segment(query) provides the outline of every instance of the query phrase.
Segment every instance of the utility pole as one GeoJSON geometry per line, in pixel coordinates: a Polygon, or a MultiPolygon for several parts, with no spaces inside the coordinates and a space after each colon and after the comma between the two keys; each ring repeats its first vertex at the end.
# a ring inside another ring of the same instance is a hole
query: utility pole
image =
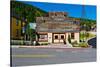
{"type": "MultiPolygon", "coordinates": [[[[83,1],[82,8],[81,21],[81,23],[84,23],[86,21],[83,19],[86,19],[86,14],[85,7],[84,3],[85,4],[84,0],[81,1],[83,1]]],[[[84,30],[83,28],[84,31],[83,32],[84,38],[83,36],[83,41],[85,41],[86,28],[86,24],[84,24],[83,26],[84,30]]]]}

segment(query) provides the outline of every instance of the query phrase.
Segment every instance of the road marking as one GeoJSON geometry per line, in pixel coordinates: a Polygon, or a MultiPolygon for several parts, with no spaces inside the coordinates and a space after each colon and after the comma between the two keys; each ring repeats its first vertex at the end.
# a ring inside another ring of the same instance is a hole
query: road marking
{"type": "Polygon", "coordinates": [[[19,57],[24,58],[24,57],[28,58],[26,57],[31,58],[41,58],[50,57],[54,57],[54,55],[43,55],[45,54],[41,55],[42,54],[38,55],[40,54],[36,55],[12,55],[12,57],[19,57]]]}

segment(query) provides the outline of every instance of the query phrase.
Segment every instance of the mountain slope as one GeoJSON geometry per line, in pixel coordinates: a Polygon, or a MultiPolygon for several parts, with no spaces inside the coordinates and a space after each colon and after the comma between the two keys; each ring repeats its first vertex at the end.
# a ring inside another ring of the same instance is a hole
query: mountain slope
{"type": "Polygon", "coordinates": [[[22,3],[24,2],[15,1],[11,1],[10,5],[11,3],[11,15],[15,15],[13,16],[18,17],[21,19],[27,19],[28,22],[34,22],[36,17],[46,15],[44,14],[48,13],[34,6],[28,4],[22,3]]]}

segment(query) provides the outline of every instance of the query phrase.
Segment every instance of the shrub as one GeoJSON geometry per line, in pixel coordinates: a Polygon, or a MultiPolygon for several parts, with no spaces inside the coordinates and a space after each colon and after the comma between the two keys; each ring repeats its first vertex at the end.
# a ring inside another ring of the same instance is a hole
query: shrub
{"type": "Polygon", "coordinates": [[[88,47],[88,44],[86,42],[83,42],[78,45],[81,47],[86,47],[84,48],[88,47]]]}
{"type": "Polygon", "coordinates": [[[71,38],[69,34],[68,37],[68,42],[71,43],[71,38]]]}
{"type": "Polygon", "coordinates": [[[48,45],[48,43],[41,43],[41,45],[48,45]]]}
{"type": "Polygon", "coordinates": [[[75,41],[71,43],[73,47],[78,47],[80,45],[76,42],[78,41],[75,41]]]}
{"type": "Polygon", "coordinates": [[[40,45],[38,41],[37,40],[35,46],[36,46],[40,45]]]}

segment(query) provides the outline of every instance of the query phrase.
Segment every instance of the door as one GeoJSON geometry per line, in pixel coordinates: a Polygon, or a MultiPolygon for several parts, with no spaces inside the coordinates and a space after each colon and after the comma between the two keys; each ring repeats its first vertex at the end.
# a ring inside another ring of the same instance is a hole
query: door
{"type": "Polygon", "coordinates": [[[53,37],[53,42],[56,43],[63,43],[65,39],[65,34],[63,33],[58,33],[60,34],[56,33],[56,35],[54,32],[53,37]]]}
{"type": "Polygon", "coordinates": [[[59,39],[60,43],[63,43],[65,39],[65,34],[61,34],[59,35],[60,39],[59,37],[60,41],[59,39]]]}

